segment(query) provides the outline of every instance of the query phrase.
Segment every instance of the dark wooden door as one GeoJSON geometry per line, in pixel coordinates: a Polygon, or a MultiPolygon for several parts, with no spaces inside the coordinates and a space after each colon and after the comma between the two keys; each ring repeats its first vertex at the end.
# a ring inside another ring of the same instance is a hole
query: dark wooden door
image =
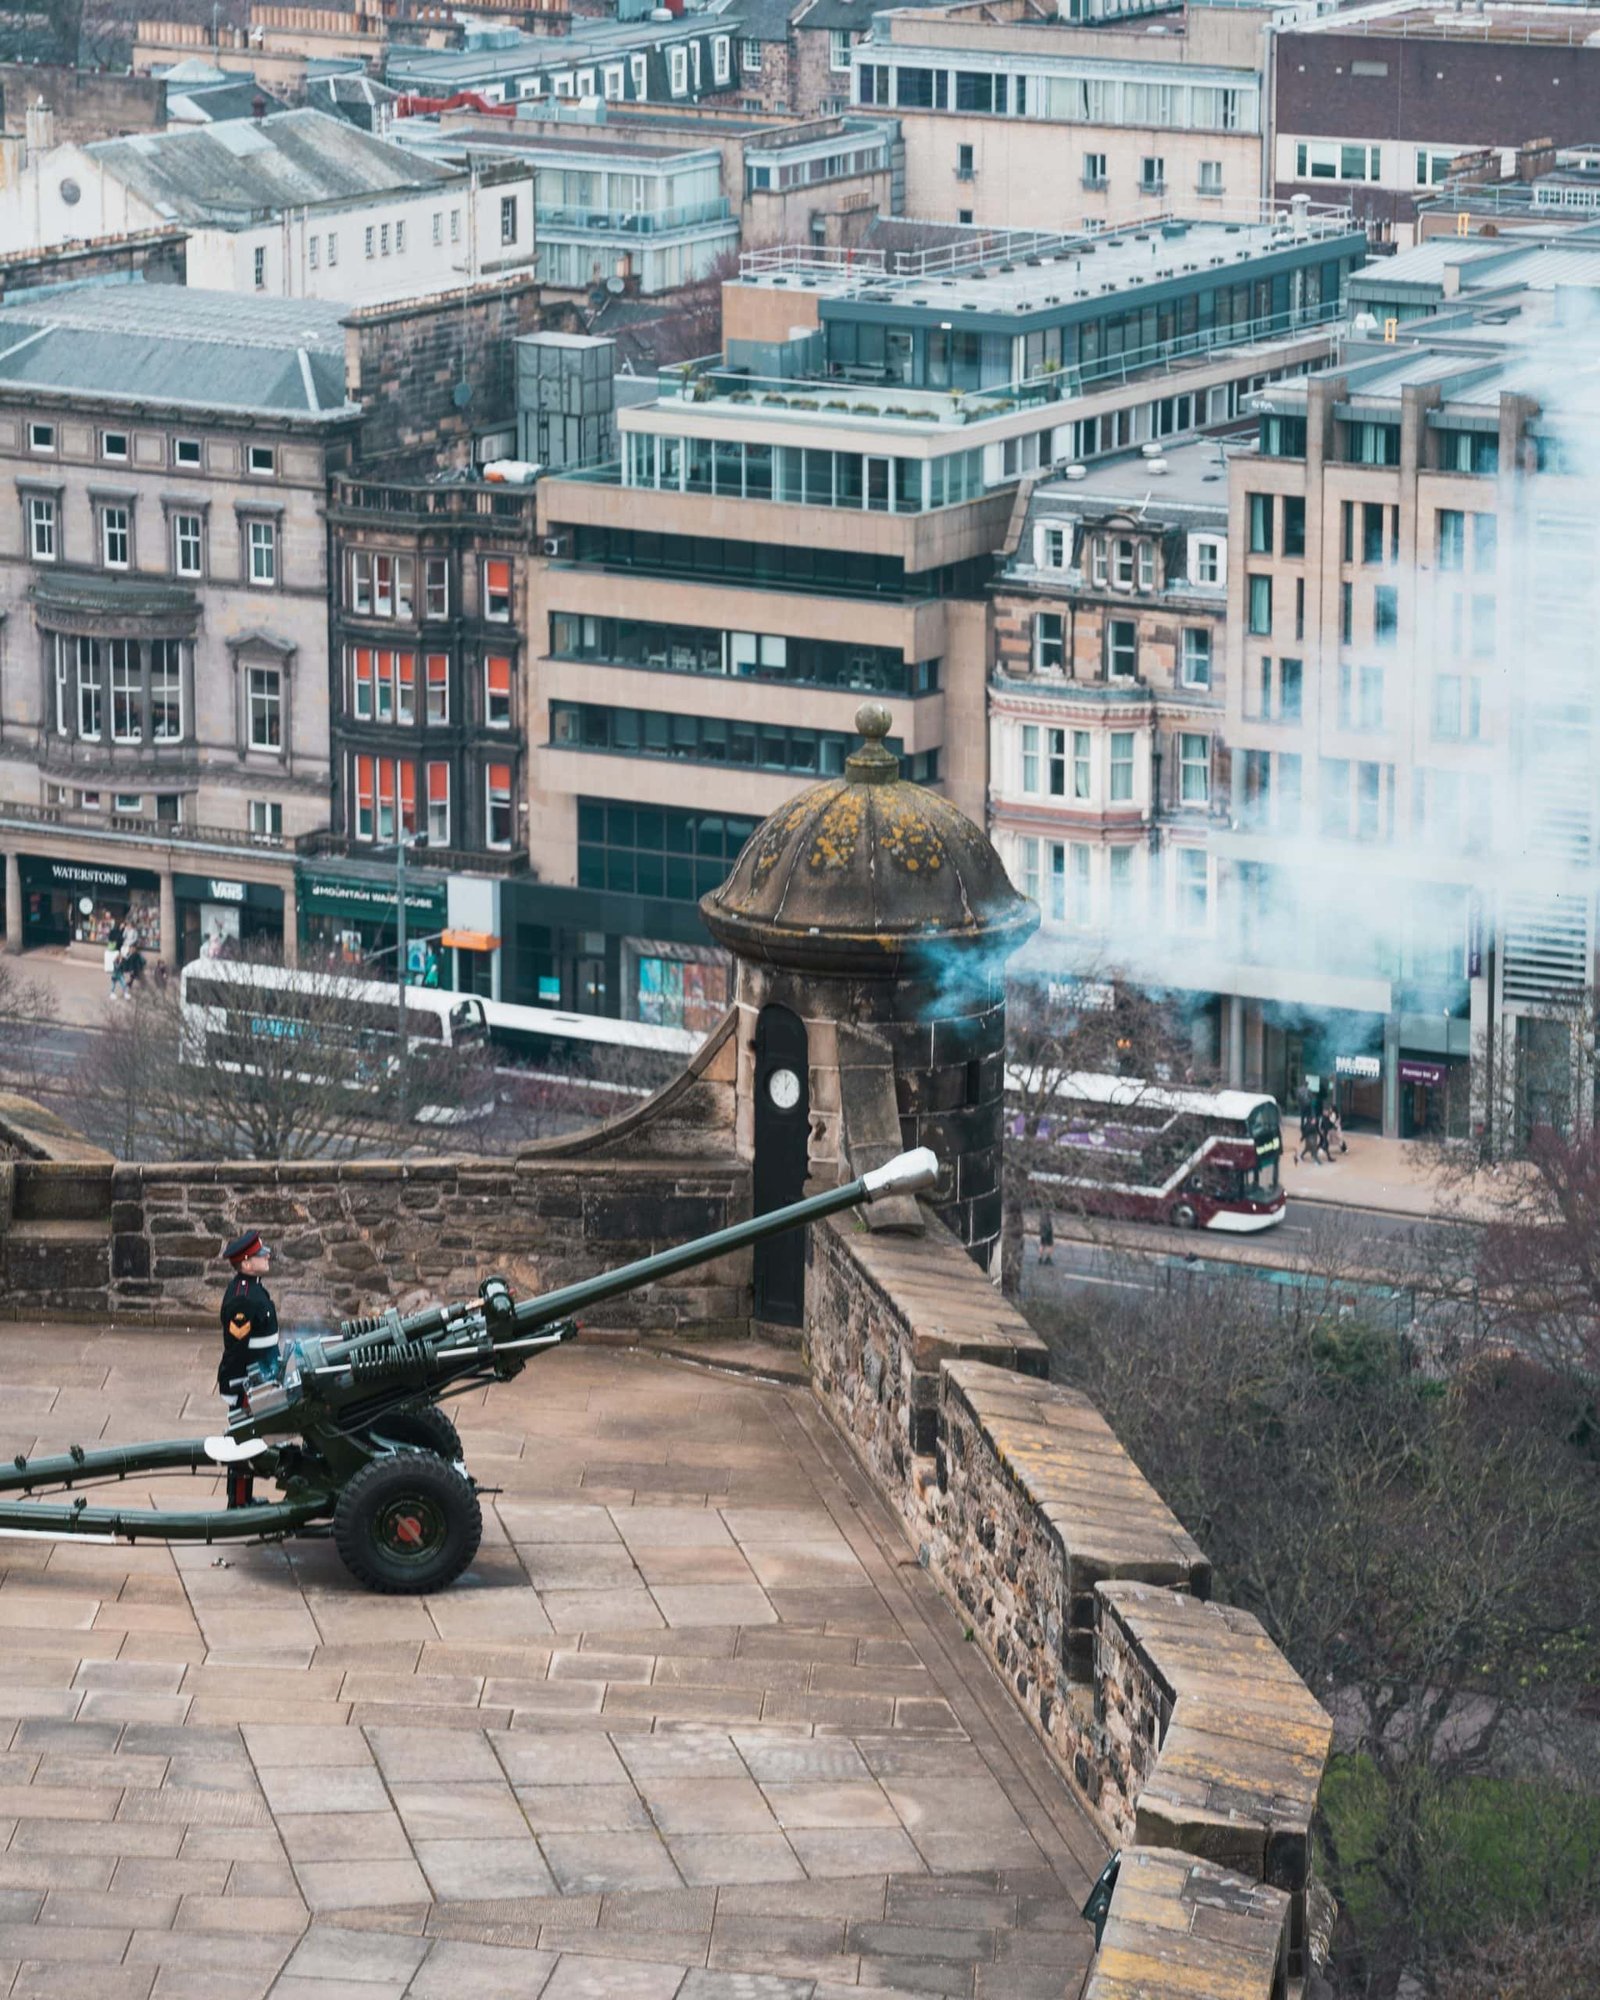
{"type": "MultiPolygon", "coordinates": [[[[754,1207],[758,1216],[801,1199],[807,1172],[809,1109],[807,1037],[803,1022],[790,1010],[774,1003],[761,1010],[756,1029],[754,1207]]],[[[754,1253],[754,1290],[756,1317],[778,1324],[800,1326],[804,1315],[805,1235],[803,1225],[757,1244],[754,1253]]]]}

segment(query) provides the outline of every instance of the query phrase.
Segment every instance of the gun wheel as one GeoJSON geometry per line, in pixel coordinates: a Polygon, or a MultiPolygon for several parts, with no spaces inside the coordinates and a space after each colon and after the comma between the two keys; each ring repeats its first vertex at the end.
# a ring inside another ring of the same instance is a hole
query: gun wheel
{"type": "Polygon", "coordinates": [[[421,1405],[416,1407],[394,1411],[369,1427],[365,1434],[368,1441],[412,1448],[433,1453],[453,1465],[462,1465],[465,1456],[463,1443],[454,1422],[434,1405],[421,1405]]]}
{"type": "Polygon", "coordinates": [[[370,1589],[387,1594],[418,1594],[445,1588],[471,1563],[481,1543],[481,1508],[475,1491],[463,1473],[431,1452],[406,1448],[364,1466],[343,1489],[334,1508],[333,1536],[342,1561],[355,1579],[370,1589]]]}

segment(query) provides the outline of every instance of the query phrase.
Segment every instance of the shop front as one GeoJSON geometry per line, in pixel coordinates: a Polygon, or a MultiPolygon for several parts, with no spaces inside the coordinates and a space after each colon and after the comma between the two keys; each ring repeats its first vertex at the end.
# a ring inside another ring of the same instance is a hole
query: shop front
{"type": "Polygon", "coordinates": [[[1468,1131],[1470,1066],[1466,1059],[1433,1055],[1421,1056],[1401,1051],[1398,1063],[1399,1101],[1399,1132],[1402,1139],[1464,1137],[1468,1131]]]}
{"type": "Polygon", "coordinates": [[[231,946],[248,946],[258,942],[281,949],[284,933],[284,895],[281,887],[255,882],[179,873],[173,876],[180,951],[179,964],[188,964],[209,948],[225,950],[231,946]]]}
{"type": "Polygon", "coordinates": [[[515,1004],[538,1005],[708,1032],[725,1011],[732,989],[731,962],[709,938],[694,902],[551,884],[514,878],[501,885],[501,930],[506,943],[502,998],[515,1004]]]}
{"type": "Polygon", "coordinates": [[[710,1034],[727,1010],[732,992],[732,967],[729,955],[712,947],[697,947],[666,940],[629,937],[622,940],[621,960],[624,1016],[649,1025],[683,1029],[700,1034],[710,1034]]]}
{"type": "MultiPolygon", "coordinates": [[[[302,947],[313,955],[333,955],[355,968],[368,967],[376,977],[394,978],[398,933],[397,871],[376,869],[366,872],[302,869],[297,888],[302,947]]],[[[448,924],[447,886],[444,880],[406,870],[405,899],[408,946],[438,939],[448,924]]]]}
{"type": "Polygon", "coordinates": [[[22,950],[79,943],[105,946],[115,927],[135,935],[146,953],[153,957],[161,953],[160,878],[150,870],[25,855],[19,857],[22,950]]]}
{"type": "Polygon", "coordinates": [[[1383,1058],[1376,1054],[1340,1054],[1334,1058],[1333,1095],[1341,1120],[1346,1130],[1382,1131],[1384,1119],[1383,1094],[1383,1058]]]}

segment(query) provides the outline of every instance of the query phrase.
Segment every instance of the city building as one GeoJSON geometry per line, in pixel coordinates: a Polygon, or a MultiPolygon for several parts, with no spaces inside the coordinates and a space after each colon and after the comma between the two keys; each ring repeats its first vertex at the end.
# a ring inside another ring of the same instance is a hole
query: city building
{"type": "Polygon", "coordinates": [[[7,61],[0,64],[0,107],[7,132],[22,133],[27,112],[42,106],[49,111],[55,134],[63,141],[84,142],[163,128],[168,114],[165,82],[153,77],[107,72],[48,62],[7,61]]]}
{"type": "Polygon", "coordinates": [[[468,91],[495,105],[534,100],[599,98],[605,101],[695,104],[706,98],[734,103],[737,84],[734,56],[737,18],[720,12],[698,12],[657,20],[646,14],[633,20],[575,18],[561,35],[526,35],[510,27],[469,28],[461,48],[423,49],[391,42],[383,65],[385,81],[402,94],[440,101],[468,91]]]}
{"type": "Polygon", "coordinates": [[[652,398],[617,409],[620,461],[543,479],[529,633],[529,845],[535,878],[505,884],[506,931],[516,980],[561,1003],[628,1015],[707,997],[723,974],[694,906],[751,828],[804,778],[840,771],[863,690],[888,698],[905,769],[980,814],[989,788],[987,591],[1026,476],[1226,422],[1255,389],[1324,362],[1344,280],[1365,252],[1347,217],[1301,214],[1279,227],[1187,223],[1094,239],[950,230],[934,251],[752,252],[724,296],[724,354],[709,364],[664,374],[652,398]]]}
{"type": "MultiPolygon", "coordinates": [[[[994,589],[990,691],[989,827],[1013,879],[1041,908],[1041,930],[1013,968],[1019,976],[1081,975],[1097,962],[1167,985],[1191,942],[1208,936],[1216,892],[1211,833],[1242,790],[1223,735],[1229,528],[1229,452],[1216,436],[1101,462],[1035,485],[994,589]]],[[[1194,996],[1196,1050],[1205,1062],[1216,1060],[1220,1009],[1214,996],[1194,996]]]]}
{"type": "Polygon", "coordinates": [[[1157,20],[1113,18],[1092,26],[1044,15],[1025,0],[959,0],[959,5],[883,10],[851,51],[855,106],[895,111],[905,136],[906,213],[935,220],[1005,227],[1086,227],[1175,211],[1259,218],[1263,193],[1263,105],[1270,13],[1252,8],[1196,5],[1157,20]]]}
{"type": "Polygon", "coordinates": [[[851,106],[852,51],[873,30],[872,0],[743,0],[739,8],[737,67],[741,108],[787,114],[804,119],[836,115],[851,106]]]}
{"type": "Polygon", "coordinates": [[[156,76],[188,60],[201,60],[229,74],[249,74],[265,90],[294,103],[304,99],[308,78],[327,69],[380,69],[388,36],[387,7],[358,6],[346,9],[269,4],[264,0],[248,0],[245,25],[192,21],[139,20],[134,33],[131,66],[137,76],[156,76]]]}
{"type": "Polygon", "coordinates": [[[12,498],[0,524],[0,847],[5,848],[5,938],[11,950],[78,937],[102,941],[113,918],[132,919],[147,947],[179,963],[215,927],[264,933],[293,952],[298,934],[293,838],[327,824],[329,800],[326,493],[329,470],[351,451],[359,412],[345,398],[345,333],[334,308],[127,282],[67,287],[0,306],[0,459],[12,498]]]}
{"type": "Polygon", "coordinates": [[[1282,27],[1274,39],[1271,182],[1279,200],[1298,192],[1347,201],[1375,235],[1405,245],[1413,241],[1419,207],[1451,178],[1459,157],[1487,147],[1503,155],[1510,172],[1518,149],[1536,135],[1558,147],[1578,146],[1593,140],[1600,54],[1589,9],[1560,5],[1468,5],[1449,10],[1411,0],[1379,0],[1379,4],[1342,9],[1282,27]]]}
{"type": "Polygon", "coordinates": [[[43,121],[18,173],[0,192],[0,249],[36,249],[181,225],[186,230],[187,283],[200,289],[360,302],[411,297],[459,288],[486,276],[532,268],[534,253],[531,182],[513,162],[479,170],[444,166],[319,111],[300,109],[258,119],[181,128],[82,146],[54,144],[43,121]]]}

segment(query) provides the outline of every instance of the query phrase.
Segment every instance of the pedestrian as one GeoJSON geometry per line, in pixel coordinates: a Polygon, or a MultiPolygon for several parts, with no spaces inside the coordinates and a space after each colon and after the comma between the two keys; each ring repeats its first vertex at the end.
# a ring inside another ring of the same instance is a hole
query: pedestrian
{"type": "Polygon", "coordinates": [[[147,966],[136,936],[130,936],[124,944],[121,960],[127,993],[131,997],[142,981],[147,966]]]}
{"type": "MultiPolygon", "coordinates": [[[[230,1417],[240,1408],[244,1377],[251,1366],[264,1366],[278,1352],[278,1320],[275,1306],[262,1280],[270,1269],[271,1251],[257,1230],[246,1230],[227,1244],[224,1255],[235,1271],[222,1297],[220,1312],[222,1351],[217,1376],[218,1391],[227,1401],[230,1417]]],[[[228,1469],[228,1509],[250,1506],[253,1499],[253,1482],[247,1466],[228,1469]]]]}
{"type": "Polygon", "coordinates": [[[1038,1233],[1039,1247],[1038,1261],[1042,1265],[1052,1264],[1054,1236],[1052,1212],[1047,1208],[1041,1210],[1038,1233]]]}
{"type": "Polygon", "coordinates": [[[437,989],[440,984],[441,961],[438,953],[431,941],[426,946],[422,983],[424,988],[437,989]]]}
{"type": "Polygon", "coordinates": [[[1305,1159],[1316,1165],[1320,1134],[1320,1114],[1314,1100],[1307,1102],[1301,1112],[1299,1147],[1296,1156],[1296,1165],[1305,1159]]]}
{"type": "Polygon", "coordinates": [[[1321,1129],[1322,1146],[1330,1165],[1335,1147],[1341,1155],[1348,1153],[1348,1145],[1343,1132],[1341,1118],[1336,1105],[1330,1105],[1323,1119],[1321,1129]]]}

